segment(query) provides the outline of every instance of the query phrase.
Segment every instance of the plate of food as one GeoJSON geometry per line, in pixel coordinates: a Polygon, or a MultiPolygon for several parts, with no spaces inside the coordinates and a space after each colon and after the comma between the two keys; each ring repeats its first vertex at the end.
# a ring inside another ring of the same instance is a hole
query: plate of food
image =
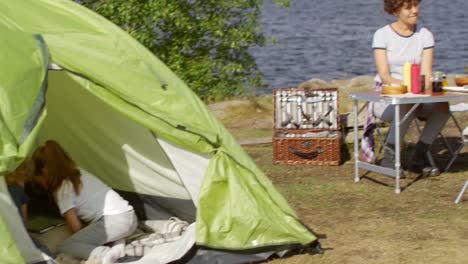
{"type": "Polygon", "coordinates": [[[456,86],[460,87],[467,86],[468,86],[468,75],[461,74],[457,74],[454,79],[456,86]]]}
{"type": "Polygon", "coordinates": [[[447,91],[458,92],[468,92],[468,85],[463,85],[465,86],[449,86],[443,87],[443,90],[447,91]]]}

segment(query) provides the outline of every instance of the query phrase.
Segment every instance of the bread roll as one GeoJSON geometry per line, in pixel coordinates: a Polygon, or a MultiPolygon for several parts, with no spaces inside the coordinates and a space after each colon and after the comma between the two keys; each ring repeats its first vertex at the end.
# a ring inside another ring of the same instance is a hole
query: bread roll
{"type": "Polygon", "coordinates": [[[382,85],[382,89],[381,93],[384,94],[403,94],[407,93],[407,86],[405,85],[387,84],[382,85]]]}

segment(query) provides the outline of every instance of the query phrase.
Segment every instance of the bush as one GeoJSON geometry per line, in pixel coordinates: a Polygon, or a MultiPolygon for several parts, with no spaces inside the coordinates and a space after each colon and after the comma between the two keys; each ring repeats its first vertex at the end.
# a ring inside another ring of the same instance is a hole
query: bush
{"type": "MultiPolygon", "coordinates": [[[[201,1],[187,0],[76,0],[82,4],[102,15],[121,27],[144,45],[163,61],[203,99],[209,101],[216,101],[226,97],[245,94],[263,84],[262,75],[258,68],[254,58],[249,53],[249,46],[263,46],[266,41],[259,24],[261,0],[205,0],[201,1]]],[[[289,0],[275,0],[282,5],[288,5],[289,0]]]]}

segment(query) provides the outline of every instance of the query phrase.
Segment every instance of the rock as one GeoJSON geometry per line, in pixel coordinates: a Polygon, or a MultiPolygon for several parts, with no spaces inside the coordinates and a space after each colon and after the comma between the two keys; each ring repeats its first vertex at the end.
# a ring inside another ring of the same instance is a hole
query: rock
{"type": "Polygon", "coordinates": [[[372,89],[374,84],[374,76],[369,76],[363,75],[365,76],[358,76],[350,80],[347,87],[349,88],[354,87],[367,87],[368,89],[372,89]]]}
{"type": "Polygon", "coordinates": [[[343,88],[347,87],[349,84],[350,80],[344,79],[340,79],[338,80],[334,80],[330,81],[330,85],[334,87],[343,88]]]}
{"type": "Polygon", "coordinates": [[[329,83],[323,80],[314,78],[307,81],[303,82],[298,85],[298,88],[308,89],[307,88],[311,89],[322,88],[331,87],[329,83]]]}

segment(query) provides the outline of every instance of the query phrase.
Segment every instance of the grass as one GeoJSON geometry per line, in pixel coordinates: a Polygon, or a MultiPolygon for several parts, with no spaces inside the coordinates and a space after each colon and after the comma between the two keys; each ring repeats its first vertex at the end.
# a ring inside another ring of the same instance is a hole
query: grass
{"type": "MultiPolygon", "coordinates": [[[[302,254],[268,261],[273,264],[320,263],[406,263],[410,264],[417,263],[468,263],[468,253],[466,247],[468,240],[468,192],[459,204],[455,205],[453,201],[468,176],[468,167],[465,163],[468,157],[467,151],[461,153],[451,170],[437,177],[422,178],[410,173],[408,178],[401,180],[402,191],[399,195],[394,193],[394,180],[375,173],[370,173],[359,182],[354,182],[354,165],[351,152],[353,148],[352,143],[343,148],[343,164],[339,166],[306,166],[272,165],[272,144],[244,146],[246,150],[284,196],[303,222],[315,232],[327,236],[319,240],[325,253],[316,255],[302,254]]],[[[252,105],[241,109],[230,109],[232,115],[222,120],[235,137],[239,139],[271,135],[271,127],[253,126],[248,124],[259,123],[259,119],[268,118],[271,124],[271,108],[252,105]]],[[[435,148],[436,161],[442,166],[447,162],[447,156],[435,148]]],[[[450,121],[444,131],[449,132],[449,136],[455,136],[454,126],[450,121]]],[[[408,133],[407,141],[412,142],[416,134],[414,130],[408,133]]],[[[463,124],[468,124],[467,115],[458,117],[463,124]]],[[[262,98],[264,104],[271,104],[268,98],[262,98]]],[[[408,151],[412,145],[406,145],[408,151]]]]}
{"type": "MultiPolygon", "coordinates": [[[[328,236],[320,241],[325,250],[323,255],[298,255],[269,262],[274,263],[394,263],[466,263],[468,256],[465,247],[467,241],[468,227],[465,222],[468,217],[468,194],[460,204],[454,206],[453,201],[468,174],[462,170],[445,173],[438,177],[428,178],[418,178],[414,175],[402,181],[403,193],[394,194],[393,180],[373,173],[356,184],[353,180],[353,163],[351,159],[339,166],[295,166],[271,164],[272,150],[269,144],[253,146],[246,146],[246,151],[256,158],[257,163],[270,178],[278,189],[286,198],[304,223],[316,232],[328,236]],[[447,259],[447,251],[452,255],[447,259]]],[[[456,164],[456,168],[462,168],[464,164],[460,161],[456,164]]]]}

